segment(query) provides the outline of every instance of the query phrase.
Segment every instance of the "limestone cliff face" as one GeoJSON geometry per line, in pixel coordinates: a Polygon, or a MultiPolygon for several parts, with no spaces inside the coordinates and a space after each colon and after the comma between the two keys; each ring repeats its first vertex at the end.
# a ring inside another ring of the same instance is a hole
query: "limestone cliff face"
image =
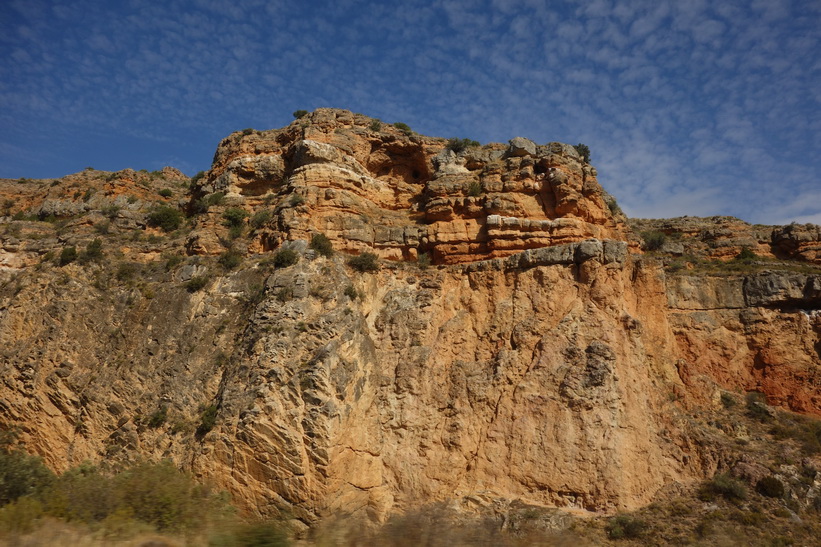
{"type": "MultiPolygon", "coordinates": [[[[795,272],[777,262],[750,273],[717,276],[698,270],[666,270],[658,255],[644,256],[623,217],[613,215],[592,169],[566,144],[536,145],[524,139],[453,152],[444,140],[411,135],[348,112],[322,109],[278,131],[234,133],[219,145],[212,169],[185,195],[170,171],[144,180],[135,172],[82,175],[93,192],[52,183],[0,181],[4,196],[26,187],[29,201],[3,218],[0,300],[0,427],[19,427],[22,441],[60,471],[87,459],[115,464],[143,457],[168,458],[229,490],[242,506],[265,515],[285,511],[306,524],[336,512],[382,519],[393,511],[473,494],[559,507],[606,511],[643,506],[665,485],[696,481],[729,462],[690,418],[702,408],[718,404],[720,389],[761,391],[773,403],[809,414],[821,414],[821,274],[810,266],[795,272]],[[165,234],[145,219],[160,204],[178,203],[192,215],[188,226],[165,234]],[[347,264],[348,255],[373,251],[384,259],[378,271],[358,272],[347,264]],[[62,203],[57,224],[36,221],[50,192],[62,203]],[[316,232],[330,236],[337,253],[322,257],[306,243],[316,232]],[[301,258],[296,264],[275,268],[269,252],[289,248],[301,258]],[[228,227],[226,211],[243,208],[254,221],[228,227]],[[90,256],[87,243],[100,238],[104,258],[90,256]],[[67,246],[77,246],[80,260],[60,260],[67,246]],[[227,247],[244,261],[238,266],[225,260],[227,247]],[[156,189],[171,186],[173,195],[160,197],[156,189]],[[435,266],[417,260],[428,252],[435,266]]],[[[793,234],[799,249],[809,257],[809,236],[793,234]]]]}
{"type": "MultiPolygon", "coordinates": [[[[596,178],[596,169],[583,162],[574,147],[556,142],[541,146],[523,138],[515,138],[507,145],[448,147],[448,140],[411,135],[362,115],[331,109],[321,109],[279,131],[237,132],[220,142],[213,166],[194,191],[197,198],[223,191],[230,202],[254,210],[266,201],[278,203],[275,221],[257,234],[250,247],[255,250],[271,250],[287,240],[299,239],[318,231],[333,239],[338,249],[353,252],[372,251],[391,260],[413,260],[421,253],[430,253],[435,264],[450,264],[512,254],[521,250],[584,240],[589,237],[625,239],[627,229],[622,218],[613,218],[596,178]]],[[[202,234],[194,232],[189,248],[205,253],[218,251],[218,246],[197,246],[202,234]]]]}

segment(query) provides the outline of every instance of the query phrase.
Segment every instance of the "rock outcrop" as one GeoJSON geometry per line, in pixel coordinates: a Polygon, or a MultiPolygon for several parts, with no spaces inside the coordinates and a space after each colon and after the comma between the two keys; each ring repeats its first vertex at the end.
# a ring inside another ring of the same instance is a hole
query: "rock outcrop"
{"type": "MultiPolygon", "coordinates": [[[[446,140],[412,135],[359,114],[321,108],[281,130],[237,132],[220,142],[212,169],[197,183],[194,198],[200,200],[221,192],[232,205],[255,210],[267,203],[274,206],[273,221],[255,236],[251,249],[270,251],[286,240],[301,239],[319,231],[331,238],[339,249],[355,253],[370,251],[390,260],[415,260],[421,252],[430,254],[434,264],[449,264],[510,255],[522,250],[595,238],[625,239],[628,230],[622,218],[612,216],[596,176],[596,170],[582,160],[574,147],[556,142],[541,146],[520,137],[506,145],[451,147],[446,140]]],[[[200,245],[197,252],[209,252],[200,245]]]]}
{"type": "Polygon", "coordinates": [[[57,181],[0,181],[0,195],[21,197],[8,207],[0,240],[0,427],[19,429],[21,441],[59,471],[86,460],[116,465],[142,458],[167,458],[228,490],[243,507],[259,514],[287,513],[306,525],[340,512],[381,520],[396,511],[451,498],[518,499],[530,504],[611,513],[648,504],[661,489],[698,480],[734,463],[694,421],[700,409],[717,407],[723,390],[761,392],[771,403],[810,415],[821,415],[821,275],[814,265],[814,227],[762,229],[733,220],[717,220],[711,237],[707,220],[679,219],[637,225],[639,230],[677,230],[684,249],[641,254],[640,239],[610,207],[593,169],[568,145],[513,139],[509,144],[467,148],[408,133],[347,111],[321,109],[280,130],[236,132],[219,144],[211,170],[193,180],[190,195],[176,172],[86,172],[57,181]],[[665,257],[701,252],[704,258],[730,259],[746,246],[762,257],[744,272],[665,268],[665,257]],[[187,210],[189,224],[163,231],[150,218],[162,206],[187,210]],[[375,270],[360,272],[346,258],[367,251],[382,257],[375,270]],[[337,253],[326,257],[308,244],[316,233],[329,237],[337,253]]]}

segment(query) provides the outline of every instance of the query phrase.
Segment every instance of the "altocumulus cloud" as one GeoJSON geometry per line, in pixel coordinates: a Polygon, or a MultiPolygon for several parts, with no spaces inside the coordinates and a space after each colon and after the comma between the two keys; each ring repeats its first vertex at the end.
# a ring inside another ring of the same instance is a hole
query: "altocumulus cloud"
{"type": "Polygon", "coordinates": [[[559,141],[589,144],[602,183],[632,216],[653,216],[730,214],[762,224],[821,220],[821,141],[821,63],[815,55],[821,45],[821,3],[789,0],[707,2],[702,0],[670,1],[412,0],[372,2],[357,0],[302,2],[246,0],[95,1],[12,0],[0,6],[0,176],[54,177],[92,165],[107,169],[155,167],[169,158],[188,171],[206,169],[216,143],[230,131],[246,127],[269,128],[287,124],[294,109],[328,106],[347,108],[390,121],[402,121],[424,134],[467,137],[486,142],[525,136],[539,142],[559,141]]]}

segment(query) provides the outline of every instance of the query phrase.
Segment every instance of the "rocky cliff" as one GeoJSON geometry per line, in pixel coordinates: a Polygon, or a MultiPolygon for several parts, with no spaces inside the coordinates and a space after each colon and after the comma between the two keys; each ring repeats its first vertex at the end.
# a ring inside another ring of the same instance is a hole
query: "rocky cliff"
{"type": "Polygon", "coordinates": [[[92,170],[53,181],[1,181],[0,198],[4,200],[0,301],[0,427],[19,429],[21,441],[59,471],[87,459],[116,465],[143,457],[168,458],[225,488],[245,507],[262,514],[288,513],[305,525],[339,512],[381,520],[396,511],[447,499],[518,500],[542,506],[609,512],[643,506],[671,484],[690,484],[732,465],[738,455],[713,442],[696,415],[717,407],[722,393],[752,391],[763,393],[769,403],[810,415],[821,415],[821,272],[817,269],[818,228],[810,226],[753,230],[740,235],[730,221],[712,222],[713,230],[744,242],[725,252],[699,257],[684,249],[713,249],[701,235],[711,219],[649,221],[634,230],[596,181],[596,172],[572,146],[515,139],[503,146],[423,137],[348,111],[321,109],[280,130],[236,132],[220,143],[211,169],[188,183],[177,171],[104,173],[92,170]],[[685,226],[675,248],[642,252],[642,234],[663,222],[685,226]],[[349,257],[368,252],[381,258],[367,268],[352,267],[349,257]],[[747,246],[759,254],[753,262],[730,259],[747,246]],[[318,233],[328,237],[336,253],[309,243],[318,233]],[[170,210],[186,212],[185,223],[166,223],[170,210]]]}

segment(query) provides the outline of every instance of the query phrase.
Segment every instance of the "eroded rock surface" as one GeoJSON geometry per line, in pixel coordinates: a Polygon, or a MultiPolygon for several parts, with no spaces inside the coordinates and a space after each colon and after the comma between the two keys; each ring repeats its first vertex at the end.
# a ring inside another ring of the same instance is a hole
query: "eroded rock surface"
{"type": "Polygon", "coordinates": [[[808,414],[821,415],[821,274],[812,265],[813,228],[744,228],[740,220],[669,220],[683,248],[643,255],[623,216],[612,214],[592,168],[570,146],[515,138],[508,144],[450,150],[445,140],[412,135],[348,111],[321,109],[281,130],[236,132],[219,144],[211,170],[187,184],[178,172],[85,172],[55,181],[0,181],[5,207],[0,247],[0,426],[19,428],[21,441],[59,471],[86,460],[115,465],[147,458],[167,458],[226,489],[249,511],[269,515],[285,512],[307,525],[337,512],[380,520],[397,511],[451,499],[519,500],[533,505],[608,512],[644,506],[662,489],[698,480],[732,464],[692,419],[701,409],[718,405],[721,391],[760,391],[771,403],[808,414]],[[747,246],[769,260],[745,273],[665,269],[662,257],[697,251],[727,261],[747,246]],[[186,210],[186,222],[166,232],[148,220],[161,206],[186,210]],[[368,250],[382,257],[374,271],[358,272],[347,259],[368,250]],[[325,257],[308,243],[316,233],[329,236],[336,253],[325,257]],[[295,252],[297,263],[276,262],[283,248],[295,252]],[[778,262],[781,250],[802,262],[778,262]],[[62,257],[69,246],[78,251],[75,260],[62,257]]]}

